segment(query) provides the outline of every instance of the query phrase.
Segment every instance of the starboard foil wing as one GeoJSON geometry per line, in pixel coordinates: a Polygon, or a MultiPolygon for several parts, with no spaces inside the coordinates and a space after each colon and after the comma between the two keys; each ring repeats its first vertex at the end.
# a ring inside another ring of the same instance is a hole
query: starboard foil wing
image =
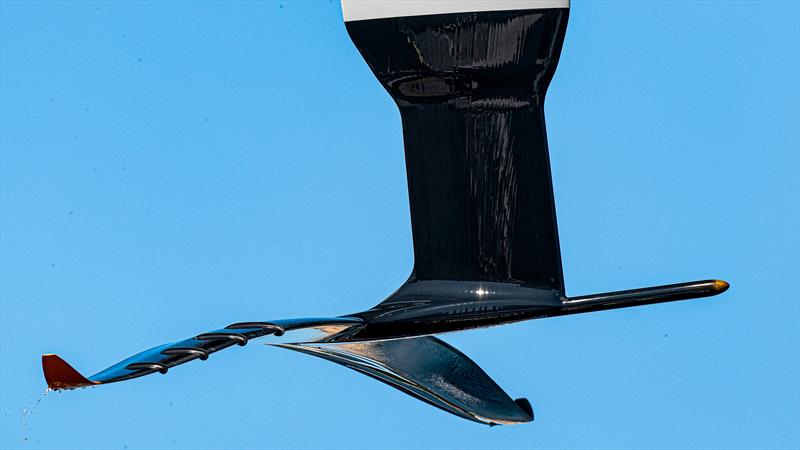
{"type": "Polygon", "coordinates": [[[456,349],[436,337],[426,336],[416,338],[340,343],[311,343],[271,344],[329,360],[367,375],[425,402],[463,418],[490,425],[523,423],[533,421],[533,413],[530,403],[524,398],[513,400],[471,359],[456,349]]]}

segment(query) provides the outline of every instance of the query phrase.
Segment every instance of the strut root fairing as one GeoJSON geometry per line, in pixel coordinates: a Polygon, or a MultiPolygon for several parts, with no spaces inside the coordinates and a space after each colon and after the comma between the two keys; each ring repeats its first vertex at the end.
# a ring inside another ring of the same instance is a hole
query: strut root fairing
{"type": "Polygon", "coordinates": [[[406,156],[415,262],[409,281],[372,309],[339,317],[238,323],[139,353],[87,378],[56,355],[43,355],[42,362],[47,384],[51,389],[70,389],[122,381],[158,372],[163,374],[179,364],[208,359],[213,353],[263,337],[267,343],[333,361],[367,375],[459,417],[491,425],[533,421],[533,410],[526,399],[513,400],[479,367],[465,355],[432,335],[533,319],[711,296],[726,291],[729,284],[717,279],[569,298],[565,294],[544,117],[544,98],[559,59],[569,14],[568,0],[476,0],[472,1],[342,0],[346,29],[365,61],[400,109],[406,156]]]}

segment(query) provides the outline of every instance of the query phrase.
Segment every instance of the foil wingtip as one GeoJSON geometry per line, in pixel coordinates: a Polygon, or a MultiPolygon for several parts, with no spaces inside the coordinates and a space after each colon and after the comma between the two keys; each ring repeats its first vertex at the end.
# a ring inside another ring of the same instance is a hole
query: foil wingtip
{"type": "Polygon", "coordinates": [[[45,379],[49,388],[54,390],[71,389],[86,387],[99,384],[88,379],[82,375],[69,364],[61,358],[55,354],[44,354],[42,357],[42,365],[45,379]]]}

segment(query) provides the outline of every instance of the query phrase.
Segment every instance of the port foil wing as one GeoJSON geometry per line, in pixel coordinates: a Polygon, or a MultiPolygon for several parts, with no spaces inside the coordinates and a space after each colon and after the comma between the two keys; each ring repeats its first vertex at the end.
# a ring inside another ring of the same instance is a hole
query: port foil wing
{"type": "Polygon", "coordinates": [[[46,354],[42,356],[43,371],[48,387],[55,390],[74,389],[128,380],[155,373],[166,374],[170,368],[198,359],[205,360],[213,353],[234,346],[243,346],[253,339],[271,335],[280,336],[290,332],[292,338],[301,333],[305,339],[331,339],[354,328],[361,326],[362,321],[355,318],[309,318],[281,320],[268,322],[242,322],[232,324],[224,328],[204,333],[182,340],[157,346],[127,358],[89,377],[85,377],[65,361],[55,354],[46,354]]]}
{"type": "Polygon", "coordinates": [[[341,343],[305,343],[271,344],[329,360],[367,375],[398,389],[403,392],[462,418],[490,425],[526,423],[533,420],[533,413],[529,402],[524,399],[513,400],[471,359],[450,345],[435,337],[426,336],[417,338],[341,343]]]}

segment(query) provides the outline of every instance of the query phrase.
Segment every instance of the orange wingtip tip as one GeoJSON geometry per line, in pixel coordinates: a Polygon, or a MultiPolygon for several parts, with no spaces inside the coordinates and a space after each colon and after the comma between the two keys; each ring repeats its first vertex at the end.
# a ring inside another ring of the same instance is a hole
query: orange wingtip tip
{"type": "Polygon", "coordinates": [[[730,287],[729,283],[723,280],[714,280],[714,284],[713,287],[716,292],[721,293],[726,291],[730,287]]]}
{"type": "Polygon", "coordinates": [[[42,365],[44,374],[48,387],[55,390],[64,389],[72,389],[91,386],[99,383],[88,380],[65,361],[55,354],[46,354],[42,356],[42,365]]]}

